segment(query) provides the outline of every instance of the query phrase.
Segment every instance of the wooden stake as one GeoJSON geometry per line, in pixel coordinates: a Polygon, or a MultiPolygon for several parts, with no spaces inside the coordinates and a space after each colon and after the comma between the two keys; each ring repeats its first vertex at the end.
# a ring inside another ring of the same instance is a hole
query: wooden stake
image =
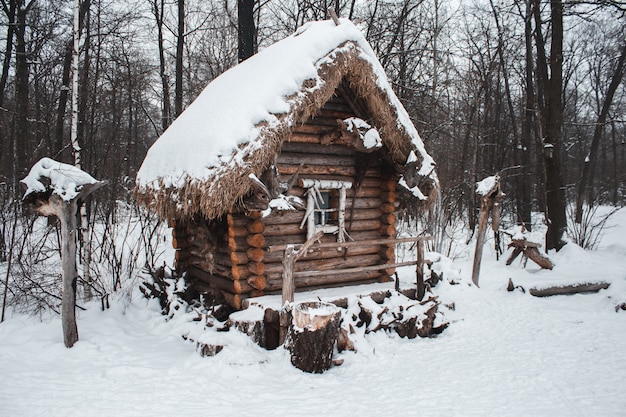
{"type": "Polygon", "coordinates": [[[294,272],[294,266],[296,261],[301,257],[307,253],[309,247],[323,236],[324,232],[320,231],[305,242],[300,249],[296,250],[294,245],[288,245],[285,251],[283,261],[283,279],[282,302],[283,307],[287,303],[292,303],[294,300],[295,287],[294,272]]]}
{"type": "Polygon", "coordinates": [[[332,19],[336,26],[338,26],[340,25],[340,21],[335,11],[331,6],[330,8],[329,6],[328,11],[332,19]]]}

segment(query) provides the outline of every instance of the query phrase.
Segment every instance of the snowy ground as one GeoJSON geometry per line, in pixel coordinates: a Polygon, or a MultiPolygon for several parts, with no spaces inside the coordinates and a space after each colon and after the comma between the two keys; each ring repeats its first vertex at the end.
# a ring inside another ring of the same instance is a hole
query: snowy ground
{"type": "Polygon", "coordinates": [[[78,315],[80,340],[73,349],[64,348],[59,318],[34,319],[16,314],[0,326],[0,416],[170,416],[189,415],[218,416],[321,415],[344,416],[412,415],[427,416],[617,416],[626,414],[626,311],[615,312],[615,306],[626,301],[626,209],[613,216],[599,250],[588,253],[571,244],[558,254],[549,254],[556,265],[554,271],[541,271],[529,263],[525,270],[517,261],[508,268],[486,248],[479,288],[467,285],[472,259],[460,259],[446,269],[449,277],[456,275],[465,281],[458,285],[442,284],[437,290],[443,300],[455,302],[456,310],[445,313],[452,324],[439,338],[409,340],[382,333],[369,335],[358,353],[342,353],[345,363],[321,375],[304,374],[291,366],[285,350],[266,351],[233,334],[231,344],[214,358],[202,358],[180,336],[180,327],[159,315],[157,306],[136,298],[132,302],[117,300],[109,311],[101,312],[96,304],[78,315]],[[508,278],[525,287],[545,281],[571,282],[599,278],[613,284],[599,294],[536,298],[519,291],[509,293],[505,289],[508,278]]]}

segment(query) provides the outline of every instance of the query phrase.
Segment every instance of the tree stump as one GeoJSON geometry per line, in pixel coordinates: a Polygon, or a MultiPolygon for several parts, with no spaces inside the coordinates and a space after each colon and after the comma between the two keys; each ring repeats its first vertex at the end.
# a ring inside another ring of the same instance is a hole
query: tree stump
{"type": "Polygon", "coordinates": [[[311,373],[322,373],[331,367],[334,347],[339,335],[341,316],[339,308],[329,303],[317,302],[305,302],[294,305],[292,312],[293,317],[285,345],[291,354],[291,361],[294,366],[303,371],[311,373]]]}

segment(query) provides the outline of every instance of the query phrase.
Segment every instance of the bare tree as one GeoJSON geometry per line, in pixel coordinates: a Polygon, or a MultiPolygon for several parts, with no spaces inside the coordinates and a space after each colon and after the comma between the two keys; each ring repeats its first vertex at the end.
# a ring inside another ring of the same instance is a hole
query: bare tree
{"type": "Polygon", "coordinates": [[[612,75],[610,83],[605,95],[601,110],[596,121],[592,140],[588,155],[584,159],[581,178],[579,183],[576,203],[575,222],[581,224],[583,215],[583,205],[586,188],[590,181],[591,173],[594,167],[600,142],[608,114],[616,91],[622,80],[624,73],[624,68],[626,57],[626,42],[624,42],[614,71],[612,75]]]}

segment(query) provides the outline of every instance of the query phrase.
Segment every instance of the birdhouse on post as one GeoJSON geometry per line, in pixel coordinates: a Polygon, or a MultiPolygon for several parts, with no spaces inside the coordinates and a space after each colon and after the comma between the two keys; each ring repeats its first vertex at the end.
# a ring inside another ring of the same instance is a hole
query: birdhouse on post
{"type": "Polygon", "coordinates": [[[61,313],[65,347],[71,348],[78,339],[78,334],[75,314],[77,274],[76,260],[77,210],[83,200],[90,194],[107,183],[103,181],[98,181],[77,167],[55,161],[49,158],[43,158],[32,167],[30,172],[21,182],[27,188],[23,198],[23,206],[34,210],[41,216],[55,216],[59,219],[61,226],[62,287],[62,309],[61,313]]]}

